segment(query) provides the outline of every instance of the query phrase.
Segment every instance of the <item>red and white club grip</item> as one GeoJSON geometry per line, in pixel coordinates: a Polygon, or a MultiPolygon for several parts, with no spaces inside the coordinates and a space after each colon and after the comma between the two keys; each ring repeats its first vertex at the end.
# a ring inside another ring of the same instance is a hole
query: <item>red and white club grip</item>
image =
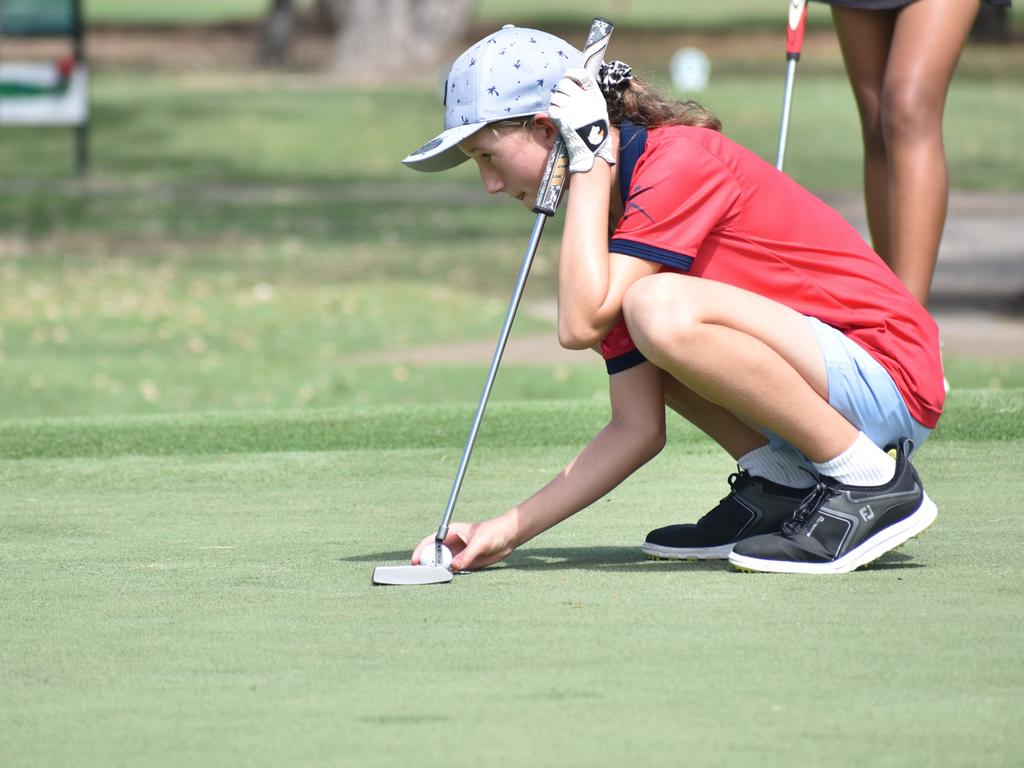
{"type": "Polygon", "coordinates": [[[807,12],[806,0],[790,0],[787,30],[787,58],[799,58],[802,48],[807,12]]]}

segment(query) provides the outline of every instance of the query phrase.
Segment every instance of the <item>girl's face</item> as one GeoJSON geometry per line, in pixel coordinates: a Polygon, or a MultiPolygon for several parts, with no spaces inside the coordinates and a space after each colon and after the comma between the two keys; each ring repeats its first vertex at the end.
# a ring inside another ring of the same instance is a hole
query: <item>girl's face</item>
{"type": "Polygon", "coordinates": [[[486,126],[458,145],[460,149],[476,162],[486,191],[491,194],[502,192],[518,200],[526,207],[532,210],[547,161],[548,155],[557,135],[557,127],[545,116],[538,116],[526,127],[502,126],[486,126]]]}

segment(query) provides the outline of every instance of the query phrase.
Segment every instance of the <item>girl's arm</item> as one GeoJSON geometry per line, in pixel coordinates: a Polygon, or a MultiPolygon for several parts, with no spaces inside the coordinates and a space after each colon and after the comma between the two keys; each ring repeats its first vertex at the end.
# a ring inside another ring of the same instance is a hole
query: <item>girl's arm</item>
{"type": "Polygon", "coordinates": [[[608,253],[609,205],[613,178],[610,166],[599,158],[589,172],[572,174],[567,192],[566,216],[559,259],[558,330],[560,344],[571,349],[582,349],[594,346],[607,336],[619,319],[624,294],[629,286],[639,278],[655,273],[660,267],[655,263],[629,256],[608,253]]]}
{"type": "MultiPolygon", "coordinates": [[[[535,494],[499,517],[479,523],[453,523],[446,542],[453,552],[453,570],[467,570],[481,568],[505,558],[518,546],[596,501],[619,484],[658,453],[665,443],[665,423],[662,372],[651,364],[646,362],[610,377],[611,420],[561,473],[535,494]]],[[[411,561],[418,564],[420,551],[433,544],[433,537],[426,537],[417,548],[411,561]]]]}

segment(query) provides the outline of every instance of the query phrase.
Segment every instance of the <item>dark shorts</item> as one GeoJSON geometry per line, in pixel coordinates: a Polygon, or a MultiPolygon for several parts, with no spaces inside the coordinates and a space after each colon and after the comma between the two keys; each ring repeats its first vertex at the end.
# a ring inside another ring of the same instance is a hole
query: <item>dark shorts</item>
{"type": "MultiPolygon", "coordinates": [[[[902,8],[917,0],[814,0],[814,1],[838,7],[851,8],[865,10],[888,10],[902,8]]],[[[1012,0],[980,0],[988,5],[1000,7],[1010,7],[1012,0]]]]}

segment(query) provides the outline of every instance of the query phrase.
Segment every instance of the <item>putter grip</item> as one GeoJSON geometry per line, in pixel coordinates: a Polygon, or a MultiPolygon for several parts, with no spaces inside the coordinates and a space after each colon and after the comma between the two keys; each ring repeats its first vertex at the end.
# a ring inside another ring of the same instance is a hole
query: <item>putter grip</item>
{"type": "Polygon", "coordinates": [[[789,12],[787,28],[787,60],[799,60],[802,47],[807,15],[806,0],[790,0],[789,12]]]}
{"type": "MultiPolygon", "coordinates": [[[[560,134],[549,156],[533,211],[550,217],[554,215],[560,202],[568,174],[569,157],[560,134]]],[[[596,77],[604,59],[604,55],[609,43],[611,34],[614,28],[611,22],[599,17],[593,20],[583,53],[583,67],[596,77]]]]}

